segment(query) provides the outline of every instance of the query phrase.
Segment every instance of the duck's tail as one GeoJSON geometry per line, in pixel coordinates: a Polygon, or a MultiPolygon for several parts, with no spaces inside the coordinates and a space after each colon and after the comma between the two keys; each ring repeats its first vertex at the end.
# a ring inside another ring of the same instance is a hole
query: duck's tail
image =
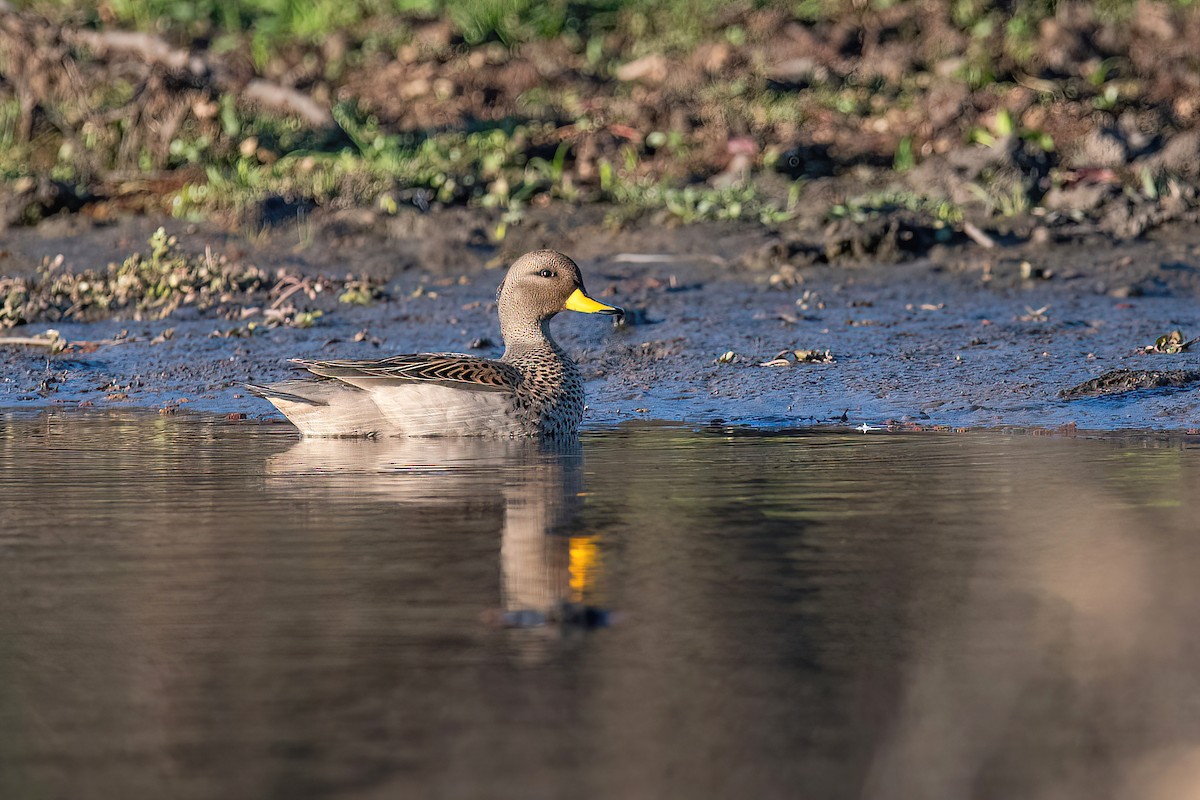
{"type": "MultiPolygon", "coordinates": [[[[253,394],[274,403],[276,399],[291,403],[295,403],[316,406],[328,406],[329,402],[313,397],[308,397],[292,392],[286,391],[279,387],[267,386],[249,383],[244,383],[245,388],[253,394]]],[[[314,381],[303,382],[309,384],[314,384],[314,381]]],[[[290,382],[290,384],[298,384],[301,382],[290,382]]]]}
{"type": "Polygon", "coordinates": [[[366,392],[338,381],[326,380],[289,380],[274,385],[243,384],[249,392],[267,400],[306,436],[325,437],[352,437],[396,434],[395,426],[390,426],[366,392]]]}

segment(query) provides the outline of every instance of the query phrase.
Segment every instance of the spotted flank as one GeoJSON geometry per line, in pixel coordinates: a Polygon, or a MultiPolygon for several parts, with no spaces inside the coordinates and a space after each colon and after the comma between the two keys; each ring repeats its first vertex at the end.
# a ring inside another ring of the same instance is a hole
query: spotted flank
{"type": "Polygon", "coordinates": [[[524,255],[511,266],[497,293],[501,332],[507,349],[498,361],[448,352],[398,355],[378,360],[292,360],[311,374],[312,379],[288,381],[270,386],[246,385],[251,392],[270,401],[306,436],[325,437],[348,436],[528,436],[561,437],[576,434],[584,414],[583,380],[576,363],[553,341],[548,322],[563,310],[602,314],[622,314],[621,309],[592,299],[585,291],[577,264],[558,252],[543,250],[524,255]]]}

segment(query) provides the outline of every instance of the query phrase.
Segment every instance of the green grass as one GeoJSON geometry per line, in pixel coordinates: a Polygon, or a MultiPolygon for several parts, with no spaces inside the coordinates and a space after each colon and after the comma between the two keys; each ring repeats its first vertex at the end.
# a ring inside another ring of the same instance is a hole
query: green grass
{"type": "MultiPolygon", "coordinates": [[[[340,31],[359,41],[404,39],[412,23],[447,18],[469,46],[496,40],[508,46],[539,39],[568,38],[580,48],[603,47],[602,37],[617,36],[624,39],[625,56],[635,57],[649,51],[678,52],[718,33],[737,45],[746,40],[746,30],[727,21],[753,9],[774,8],[811,23],[845,18],[848,14],[883,10],[913,0],[872,0],[853,4],[839,0],[680,0],[15,0],[16,7],[33,9],[51,18],[161,32],[178,41],[201,39],[219,41],[224,37],[248,37],[256,61],[262,63],[281,48],[296,44],[319,45],[334,31],[340,31]]],[[[978,40],[1001,37],[1009,56],[1020,62],[1027,60],[1040,22],[1056,15],[1057,0],[1013,0],[1004,4],[989,0],[945,0],[952,23],[978,40]]],[[[1101,0],[1094,8],[1100,22],[1121,23],[1133,18],[1137,0],[1101,0]]],[[[1170,6],[1192,7],[1198,0],[1170,0],[1170,6]]]]}
{"type": "MultiPolygon", "coordinates": [[[[720,0],[453,0],[102,0],[16,0],[16,7],[33,9],[52,18],[81,20],[94,24],[111,21],[122,27],[161,32],[176,40],[211,39],[244,34],[249,36],[255,60],[261,62],[279,48],[296,43],[319,45],[332,31],[344,31],[361,40],[388,34],[402,38],[410,23],[439,18],[449,19],[468,45],[497,41],[507,45],[567,36],[584,45],[592,38],[618,33],[665,50],[687,48],[712,32],[725,29],[719,13],[730,5],[720,0]]],[[[746,2],[739,7],[749,9],[770,3],[746,2]]]]}
{"type": "MultiPolygon", "coordinates": [[[[722,142],[716,136],[752,138],[764,149],[756,171],[770,171],[772,154],[806,138],[821,124],[882,122],[887,136],[875,151],[900,175],[919,165],[926,142],[916,128],[889,128],[888,114],[917,108],[934,68],[918,63],[899,79],[823,68],[813,84],[800,89],[771,83],[766,58],[747,47],[736,67],[668,99],[690,118],[679,130],[664,115],[624,116],[645,86],[607,83],[616,67],[648,53],[663,53],[685,63],[702,43],[740,46],[769,35],[749,12],[774,9],[782,18],[817,24],[835,21],[867,26],[870,16],[915,0],[866,0],[853,4],[831,0],[703,0],[17,0],[15,4],[76,25],[152,30],[173,43],[245,60],[246,51],[259,74],[273,78],[297,69],[334,96],[335,130],[316,133],[297,121],[241,107],[232,93],[217,98],[216,116],[187,116],[169,142],[155,142],[119,111],[132,105],[137,86],[115,80],[97,88],[73,110],[46,99],[32,141],[18,141],[19,106],[0,79],[0,180],[45,174],[86,187],[110,171],[183,171],[189,181],[166,202],[182,218],[243,209],[272,194],[323,205],[369,205],[391,214],[418,195],[421,202],[473,205],[502,211],[505,226],[518,222],[529,205],[546,201],[613,203],[634,214],[659,211],[682,221],[752,218],[775,224],[793,217],[802,184],[793,185],[787,199],[766,197],[753,183],[718,188],[703,180],[721,169],[722,142]],[[527,90],[509,113],[525,115],[496,122],[469,122],[459,130],[400,131],[383,124],[358,102],[339,93],[338,77],[357,63],[378,64],[438,19],[449,23],[451,39],[420,39],[424,63],[463,62],[470,48],[486,46],[489,53],[549,39],[563,44],[541,49],[543,58],[557,54],[573,77],[527,90]],[[595,165],[600,176],[584,180],[574,168],[577,144],[563,129],[589,134],[648,119],[663,130],[641,129],[608,145],[595,165]],[[346,48],[327,48],[337,32],[346,48]],[[381,54],[381,61],[365,61],[364,52],[381,54]]],[[[1056,0],[936,0],[929,6],[965,35],[963,51],[941,54],[958,62],[954,77],[969,88],[989,93],[980,109],[997,108],[1023,72],[1036,77],[1035,59],[1041,22],[1058,12],[1056,0]]],[[[1100,116],[1137,104],[1137,85],[1120,74],[1122,59],[1109,57],[1067,87],[1100,116]]],[[[953,134],[984,145],[1012,134],[1050,153],[1056,146],[1047,133],[1026,129],[1003,106],[989,119],[983,110],[953,134]]],[[[1099,20],[1128,20],[1135,0],[1103,0],[1095,7],[1099,20]]],[[[1012,193],[985,199],[1003,213],[1021,213],[1029,199],[1012,193]]],[[[907,198],[904,203],[950,221],[962,211],[907,198]]],[[[869,213],[879,205],[845,204],[849,217],[869,213]]],[[[896,35],[909,35],[916,16],[905,19],[896,35]]],[[[1182,8],[1198,0],[1170,0],[1182,8]]]]}
{"type": "Polygon", "coordinates": [[[865,222],[870,218],[898,210],[908,210],[926,215],[940,225],[956,225],[963,221],[963,210],[950,201],[930,199],[906,189],[888,189],[854,197],[833,206],[828,216],[832,219],[847,219],[859,223],[865,222]]]}
{"type": "Polygon", "coordinates": [[[17,127],[20,111],[19,101],[14,99],[0,101],[0,177],[7,181],[20,177],[25,174],[25,169],[28,162],[23,146],[17,141],[17,127]]]}
{"type": "MultiPolygon", "coordinates": [[[[205,182],[186,185],[170,201],[172,212],[181,217],[201,216],[212,210],[237,211],[270,194],[306,199],[318,204],[370,204],[386,214],[398,211],[398,196],[420,190],[430,203],[474,205],[506,211],[502,229],[517,222],[537,194],[568,202],[609,201],[635,212],[661,210],[684,222],[717,219],[757,218],[776,223],[790,217],[790,209],[760,197],[752,185],[719,189],[705,185],[673,186],[643,169],[635,149],[627,148],[620,163],[601,161],[599,186],[581,187],[572,183],[567,164],[573,157],[571,143],[560,141],[550,152],[545,143],[553,140],[555,125],[513,124],[470,132],[449,131],[426,136],[384,133],[374,120],[360,118],[343,106],[335,114],[354,144],[336,152],[295,150],[269,165],[239,154],[207,169],[205,182]],[[548,152],[548,157],[527,156],[534,146],[548,152]]],[[[669,148],[669,138],[663,133],[656,141],[669,148]]]]}

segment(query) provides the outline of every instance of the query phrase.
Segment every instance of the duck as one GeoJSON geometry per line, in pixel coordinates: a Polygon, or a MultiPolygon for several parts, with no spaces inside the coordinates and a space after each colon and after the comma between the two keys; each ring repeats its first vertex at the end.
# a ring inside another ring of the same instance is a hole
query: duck
{"type": "Polygon", "coordinates": [[[497,291],[497,309],[505,350],[499,360],[455,353],[423,353],[396,355],[378,360],[290,360],[309,373],[310,377],[268,385],[246,384],[248,391],[271,402],[305,437],[568,437],[576,434],[584,414],[584,385],[579,367],[550,334],[549,321],[565,310],[592,314],[624,316],[622,308],[597,301],[587,293],[579,267],[571,258],[554,250],[537,250],[521,256],[510,266],[497,291]]]}

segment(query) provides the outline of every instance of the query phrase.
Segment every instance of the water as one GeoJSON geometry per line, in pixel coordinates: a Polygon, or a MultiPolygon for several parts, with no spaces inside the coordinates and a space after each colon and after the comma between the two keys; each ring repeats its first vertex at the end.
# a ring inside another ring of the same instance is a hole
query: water
{"type": "Polygon", "coordinates": [[[996,433],[743,435],[650,427],[584,435],[581,445],[548,452],[519,442],[297,442],[285,427],[172,417],[24,414],[0,418],[0,798],[727,798],[1184,798],[1200,788],[1200,453],[1192,437],[1091,439],[996,433]]]}

